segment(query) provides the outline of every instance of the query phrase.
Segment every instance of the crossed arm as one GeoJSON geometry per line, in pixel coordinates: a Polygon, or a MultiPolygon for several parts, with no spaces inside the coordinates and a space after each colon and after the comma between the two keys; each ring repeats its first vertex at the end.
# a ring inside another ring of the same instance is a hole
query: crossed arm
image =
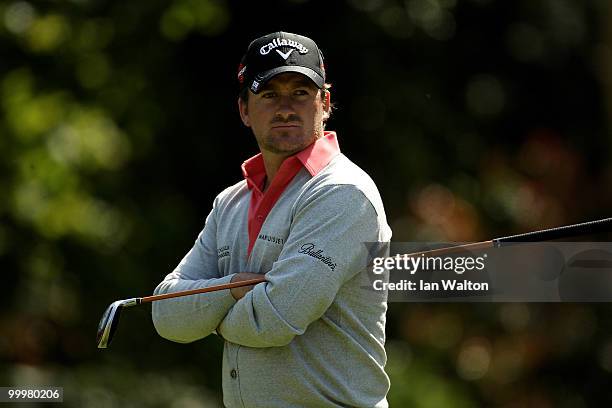
{"type": "MultiPolygon", "coordinates": [[[[199,295],[161,302],[153,307],[153,320],[160,335],[173,341],[190,342],[205,337],[215,330],[228,341],[250,347],[271,347],[286,345],[297,335],[303,334],[310,323],[321,317],[329,307],[343,284],[365,266],[367,254],[363,243],[377,241],[379,228],[376,212],[367,198],[352,185],[330,187],[314,192],[300,207],[294,216],[289,235],[278,259],[266,274],[267,282],[250,287],[234,288],[229,292],[199,295]],[[303,250],[305,245],[314,247],[331,260],[327,263],[303,250]]],[[[216,247],[212,247],[206,237],[216,226],[213,210],[196,244],[177,268],[156,288],[156,294],[249,279],[260,274],[242,272],[218,278],[216,247]]]]}

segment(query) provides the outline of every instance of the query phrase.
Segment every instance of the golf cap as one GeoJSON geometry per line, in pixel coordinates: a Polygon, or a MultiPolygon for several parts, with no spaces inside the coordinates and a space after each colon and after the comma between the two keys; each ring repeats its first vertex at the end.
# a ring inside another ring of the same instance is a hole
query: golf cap
{"type": "Polygon", "coordinates": [[[241,90],[247,87],[256,95],[266,82],[278,74],[289,72],[300,73],[312,80],[318,88],[322,88],[325,82],[325,73],[322,54],[315,42],[307,37],[285,32],[275,32],[256,39],[251,42],[241,61],[238,71],[238,79],[241,90]]]}

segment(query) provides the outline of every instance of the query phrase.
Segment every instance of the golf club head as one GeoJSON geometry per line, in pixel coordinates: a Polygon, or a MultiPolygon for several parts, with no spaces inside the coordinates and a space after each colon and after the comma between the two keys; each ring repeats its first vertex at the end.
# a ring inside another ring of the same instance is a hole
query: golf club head
{"type": "Polygon", "coordinates": [[[107,348],[111,341],[118,325],[119,320],[122,309],[125,307],[133,306],[140,303],[137,298],[132,299],[114,301],[105,311],[99,323],[97,333],[97,348],[107,348]]]}

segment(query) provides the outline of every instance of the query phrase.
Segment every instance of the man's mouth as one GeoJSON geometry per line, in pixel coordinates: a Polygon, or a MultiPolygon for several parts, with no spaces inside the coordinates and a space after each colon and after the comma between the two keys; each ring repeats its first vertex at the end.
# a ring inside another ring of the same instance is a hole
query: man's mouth
{"type": "Polygon", "coordinates": [[[297,128],[301,126],[297,124],[277,124],[272,126],[273,129],[286,129],[297,128]]]}

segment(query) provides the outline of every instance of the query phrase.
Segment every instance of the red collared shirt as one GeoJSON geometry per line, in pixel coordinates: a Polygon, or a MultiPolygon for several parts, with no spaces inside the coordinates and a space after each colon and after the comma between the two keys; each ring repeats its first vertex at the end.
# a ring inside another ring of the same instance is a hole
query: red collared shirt
{"type": "Polygon", "coordinates": [[[262,226],[267,216],[285,189],[299,171],[303,167],[313,176],[319,173],[340,151],[336,133],[331,131],[326,131],[322,137],[298,153],[285,159],[266,191],[262,191],[265,185],[266,175],[262,154],[260,153],[245,161],[242,166],[242,171],[251,192],[251,196],[248,213],[248,227],[249,241],[248,254],[250,254],[262,226]]]}

